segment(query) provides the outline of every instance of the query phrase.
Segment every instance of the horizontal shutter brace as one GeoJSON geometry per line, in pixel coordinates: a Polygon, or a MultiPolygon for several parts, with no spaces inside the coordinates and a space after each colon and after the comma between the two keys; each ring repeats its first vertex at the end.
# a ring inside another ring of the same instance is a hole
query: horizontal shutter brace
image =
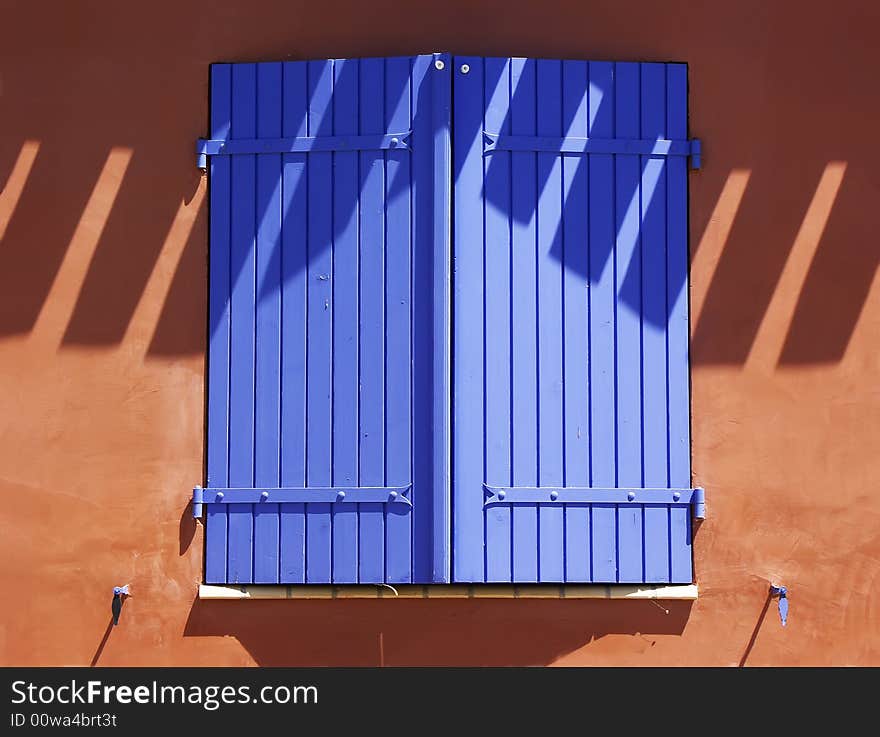
{"type": "Polygon", "coordinates": [[[268,138],[246,139],[198,139],[196,144],[197,166],[203,169],[207,167],[207,156],[327,152],[336,151],[379,150],[387,149],[411,151],[410,142],[411,130],[401,132],[372,135],[362,135],[268,138]]]}
{"type": "Polygon", "coordinates": [[[246,504],[279,503],[395,503],[412,507],[412,503],[407,496],[411,488],[411,484],[405,486],[389,487],[298,487],[240,488],[194,487],[192,496],[193,518],[201,518],[203,504],[246,504]]]}
{"type": "Polygon", "coordinates": [[[701,165],[701,143],[700,139],[681,140],[659,139],[613,139],[576,137],[498,135],[484,131],[484,155],[497,151],[544,152],[566,154],[625,154],[655,156],[690,156],[691,167],[698,170],[701,165]]]}
{"type": "Polygon", "coordinates": [[[627,487],[621,488],[603,487],[497,487],[483,484],[485,494],[484,507],[497,504],[644,504],[692,505],[694,519],[705,519],[705,491],[701,488],[641,488],[627,487]]]}

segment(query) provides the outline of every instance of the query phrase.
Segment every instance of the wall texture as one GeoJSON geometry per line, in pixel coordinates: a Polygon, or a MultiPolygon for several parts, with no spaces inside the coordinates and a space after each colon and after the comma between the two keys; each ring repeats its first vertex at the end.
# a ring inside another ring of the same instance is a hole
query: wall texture
{"type": "Polygon", "coordinates": [[[795,0],[726,2],[549,0],[539,3],[446,1],[429,4],[252,0],[245,2],[59,3],[6,0],[0,37],[0,586],[7,596],[0,620],[0,664],[138,665],[609,664],[880,664],[880,387],[880,247],[870,219],[880,197],[875,39],[880,27],[880,8],[867,4],[795,0]],[[202,478],[207,244],[204,183],[194,166],[193,141],[206,133],[208,66],[211,62],[406,54],[437,50],[463,53],[624,60],[688,61],[691,68],[691,134],[704,139],[704,169],[691,175],[693,458],[696,483],[708,489],[710,517],[700,527],[695,541],[700,600],[663,611],[652,602],[562,601],[428,601],[198,602],[195,597],[202,566],[202,531],[187,514],[188,490],[202,478]],[[790,587],[791,615],[786,630],[766,604],[770,579],[790,587]],[[133,591],[118,628],[108,628],[111,587],[130,581],[133,591]]]}

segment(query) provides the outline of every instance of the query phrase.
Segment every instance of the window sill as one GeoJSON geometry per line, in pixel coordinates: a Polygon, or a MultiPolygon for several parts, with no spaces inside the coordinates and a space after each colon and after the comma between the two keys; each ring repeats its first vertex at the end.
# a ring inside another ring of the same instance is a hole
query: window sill
{"type": "Polygon", "coordinates": [[[607,599],[696,600],[698,596],[698,584],[656,585],[605,585],[599,584],[573,585],[496,585],[490,584],[468,585],[447,584],[427,585],[400,585],[392,587],[387,585],[219,585],[199,584],[199,599],[221,599],[234,600],[257,599],[357,599],[396,598],[402,599],[479,598],[510,599],[518,598],[537,599],[607,599]]]}

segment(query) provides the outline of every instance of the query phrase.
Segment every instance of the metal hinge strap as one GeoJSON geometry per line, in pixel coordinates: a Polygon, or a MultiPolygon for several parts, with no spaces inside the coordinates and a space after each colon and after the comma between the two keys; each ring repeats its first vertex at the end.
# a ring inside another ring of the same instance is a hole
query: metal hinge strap
{"type": "Polygon", "coordinates": [[[484,507],[497,504],[653,504],[692,506],[694,518],[701,519],[705,518],[705,491],[700,488],[568,487],[498,487],[484,484],[484,507]]]}
{"type": "Polygon", "coordinates": [[[196,147],[198,168],[203,168],[207,166],[206,156],[329,152],[338,151],[379,150],[386,149],[411,151],[410,140],[412,130],[395,133],[368,135],[359,135],[242,139],[198,139],[196,147]]]}
{"type": "Polygon", "coordinates": [[[275,503],[393,503],[413,506],[408,496],[412,484],[404,486],[388,487],[330,487],[316,488],[312,487],[222,488],[213,487],[207,488],[195,487],[193,491],[193,517],[200,517],[204,504],[252,504],[275,503]]]}
{"type": "Polygon", "coordinates": [[[520,136],[492,134],[484,131],[484,153],[490,153],[501,150],[518,152],[543,152],[567,154],[625,154],[655,156],[690,156],[691,168],[698,169],[701,165],[701,143],[700,139],[681,140],[659,139],[608,139],[588,137],[520,136]]]}

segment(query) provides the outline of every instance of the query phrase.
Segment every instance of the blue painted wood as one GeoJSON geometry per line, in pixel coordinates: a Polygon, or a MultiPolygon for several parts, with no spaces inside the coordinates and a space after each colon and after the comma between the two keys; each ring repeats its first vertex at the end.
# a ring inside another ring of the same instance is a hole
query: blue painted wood
{"type": "Polygon", "coordinates": [[[433,55],[422,55],[412,59],[412,120],[414,144],[411,156],[412,250],[412,350],[413,424],[412,428],[413,520],[413,582],[448,582],[449,538],[448,500],[449,480],[449,345],[449,242],[441,226],[449,223],[447,207],[450,176],[450,161],[443,158],[443,151],[448,151],[449,77],[440,75],[433,55]]]}
{"type": "Polygon", "coordinates": [[[265,150],[211,158],[211,263],[206,581],[215,582],[430,582],[457,581],[686,581],[692,580],[687,337],[687,164],[683,157],[634,145],[612,153],[589,147],[572,157],[547,147],[487,146],[485,135],[561,141],[685,141],[687,73],[683,65],[618,64],[432,55],[412,58],[215,66],[212,71],[211,139],[234,141],[384,137],[394,130],[412,131],[408,147],[265,150]],[[449,291],[450,222],[455,222],[454,297],[449,291]],[[455,219],[449,213],[451,182],[456,186],[455,219]],[[449,312],[453,301],[457,323],[450,335],[449,312]],[[450,518],[450,461],[455,474],[450,518]]]}
{"type": "MultiPolygon", "coordinates": [[[[512,398],[513,454],[512,461],[514,486],[532,486],[538,483],[538,441],[537,332],[537,239],[535,209],[538,195],[537,184],[536,154],[529,152],[514,152],[511,156],[512,273],[513,335],[512,398]]],[[[534,135],[536,118],[536,64],[534,59],[512,59],[511,64],[511,132],[515,135],[534,135]]],[[[513,577],[515,581],[533,582],[538,580],[538,525],[537,510],[533,507],[524,506],[512,509],[513,527],[513,577]]]]}
{"type": "MultiPolygon", "coordinates": [[[[249,486],[254,483],[255,327],[255,221],[256,161],[254,155],[233,158],[231,165],[231,305],[229,456],[229,483],[233,486],[249,486]]],[[[228,581],[235,583],[251,583],[253,579],[253,509],[247,505],[228,509],[228,581]]],[[[255,136],[256,66],[251,63],[232,66],[232,121],[230,136],[251,138],[255,136]]]]}
{"type": "MultiPolygon", "coordinates": [[[[412,316],[412,400],[413,404],[412,449],[412,573],[413,582],[431,582],[433,575],[433,545],[423,543],[433,538],[434,437],[416,417],[432,417],[434,391],[433,387],[434,357],[433,324],[434,317],[433,270],[433,248],[424,248],[433,241],[433,146],[415,145],[411,154],[412,256],[411,306],[412,316]],[[431,324],[432,330],[416,330],[416,326],[431,324]]],[[[430,80],[434,68],[432,56],[422,55],[412,59],[411,86],[411,114],[416,137],[432,141],[432,110],[433,98],[430,80]]]]}
{"type": "Polygon", "coordinates": [[[685,488],[660,488],[576,486],[500,487],[483,484],[485,498],[484,506],[503,504],[541,504],[542,508],[546,506],[559,506],[571,503],[596,503],[619,504],[641,511],[641,507],[647,504],[686,505],[697,503],[696,490],[685,488]]]}
{"type": "Polygon", "coordinates": [[[451,431],[450,425],[451,409],[451,323],[450,305],[452,300],[450,266],[452,256],[451,239],[451,203],[452,139],[450,130],[452,89],[451,58],[449,54],[434,54],[430,79],[431,95],[432,163],[431,222],[432,262],[433,362],[432,425],[433,439],[432,452],[433,482],[430,493],[432,497],[432,580],[436,583],[449,581],[451,573],[450,533],[451,515],[450,483],[451,431]]]}
{"type": "MultiPolygon", "coordinates": [[[[682,160],[667,161],[667,328],[669,485],[689,484],[691,475],[690,454],[689,333],[688,310],[688,248],[687,168],[682,160]]],[[[673,507],[669,512],[670,582],[692,582],[693,574],[690,515],[686,510],[673,507]]],[[[667,134],[673,136],[687,136],[687,67],[683,64],[667,64],[666,69],[666,116],[667,134]]]]}
{"type": "MultiPolygon", "coordinates": [[[[412,356],[411,286],[412,282],[411,225],[411,156],[410,152],[390,150],[385,155],[386,262],[385,308],[386,355],[391,358],[386,361],[385,387],[386,391],[385,482],[390,485],[408,484],[412,478],[412,363],[398,358],[412,356]]],[[[385,549],[386,553],[384,581],[391,583],[409,583],[412,579],[412,515],[410,509],[394,505],[383,507],[386,534],[385,549]]],[[[412,61],[408,58],[390,58],[385,61],[385,89],[384,124],[386,130],[396,130],[410,124],[411,71],[412,61]]]]}
{"type": "MultiPolygon", "coordinates": [[[[278,485],[280,481],[281,321],[281,272],[280,257],[282,216],[281,205],[281,156],[277,154],[258,154],[256,158],[256,211],[257,215],[256,266],[255,385],[255,437],[261,440],[254,444],[255,459],[254,485],[278,485]]],[[[254,583],[275,583],[279,582],[280,520],[277,503],[254,506],[254,583]]],[[[277,92],[281,89],[282,65],[278,63],[257,65],[257,136],[281,136],[281,100],[277,92]]]]}
{"type": "MultiPolygon", "coordinates": [[[[281,437],[280,474],[281,484],[287,486],[304,486],[306,482],[306,377],[307,293],[307,228],[308,218],[307,175],[307,156],[303,154],[284,154],[281,186],[283,211],[281,263],[282,283],[281,437]]],[[[279,580],[285,583],[305,583],[305,505],[301,503],[281,503],[280,508],[280,549],[279,580]]],[[[282,134],[288,136],[302,136],[308,132],[307,62],[285,62],[282,71],[282,134]]]]}
{"type": "Polygon", "coordinates": [[[253,504],[263,509],[273,507],[279,503],[316,502],[329,503],[344,510],[355,511],[349,508],[363,502],[372,502],[397,505],[404,507],[411,507],[410,494],[411,485],[399,485],[391,487],[338,486],[330,487],[270,487],[248,488],[209,488],[201,490],[206,500],[213,504],[253,504]]]}
{"type": "MultiPolygon", "coordinates": [[[[643,486],[642,449],[643,430],[642,425],[642,305],[640,205],[641,201],[639,156],[618,154],[615,158],[614,184],[615,188],[616,240],[614,251],[616,353],[615,357],[616,405],[617,484],[624,486],[643,486]]],[[[617,544],[618,580],[622,582],[640,582],[643,578],[643,517],[641,508],[619,507],[617,511],[617,544]]],[[[639,138],[639,78],[641,65],[634,63],[616,63],[614,70],[615,136],[622,138],[639,138]]]]}
{"type": "MultiPolygon", "coordinates": [[[[412,131],[407,129],[401,129],[396,132],[363,136],[351,135],[287,137],[263,136],[254,139],[234,140],[199,139],[197,146],[197,154],[203,155],[222,156],[269,153],[303,153],[325,151],[354,151],[376,149],[409,150],[412,131]]],[[[341,67],[347,62],[357,65],[357,60],[337,60],[336,64],[341,67]]]]}
{"type": "MultiPolygon", "coordinates": [[[[616,391],[615,368],[616,340],[615,299],[616,292],[614,247],[616,234],[615,216],[614,161],[612,155],[590,155],[588,204],[589,212],[590,294],[589,311],[589,385],[591,412],[591,485],[614,486],[616,482],[616,391]]],[[[591,509],[591,539],[592,581],[617,581],[617,508],[607,504],[596,504],[591,509]]],[[[589,62],[589,136],[612,137],[614,133],[614,101],[613,64],[605,62],[589,62]]]]}
{"type": "MultiPolygon", "coordinates": [[[[632,139],[628,138],[605,139],[582,136],[512,136],[498,135],[490,131],[484,131],[484,153],[490,153],[496,151],[525,151],[548,152],[567,154],[636,154],[666,156],[689,156],[695,153],[695,142],[683,140],[672,140],[661,138],[632,139]]],[[[230,142],[229,146],[237,145],[230,142]]]]}
{"type": "MultiPolygon", "coordinates": [[[[666,331],[667,321],[667,232],[666,213],[667,209],[666,160],[661,157],[641,156],[641,218],[643,267],[642,272],[642,342],[643,358],[642,385],[644,428],[643,481],[648,486],[669,486],[668,465],[668,428],[666,331]]],[[[649,505],[644,508],[644,581],[656,583],[669,582],[669,508],[649,505]]],[[[663,137],[666,132],[666,70],[664,64],[641,64],[641,132],[643,136],[663,137]]]]}
{"type": "Polygon", "coordinates": [[[434,391],[449,364],[442,336],[448,335],[448,235],[436,246],[449,222],[449,98],[435,89],[433,56],[383,59],[216,65],[212,72],[211,138],[231,142],[211,163],[211,324],[209,398],[206,580],[215,583],[431,582],[448,579],[449,537],[436,534],[435,506],[449,506],[448,485],[434,494],[435,481],[447,474],[446,430],[434,431],[448,401],[434,391]],[[415,500],[421,500],[420,528],[414,529],[415,500]],[[435,287],[441,286],[441,305],[434,305],[435,287]],[[276,145],[281,139],[298,141],[287,148],[276,145]]]}
{"type": "MultiPolygon", "coordinates": [[[[555,153],[539,152],[537,156],[538,181],[543,184],[538,193],[537,212],[537,285],[538,365],[537,370],[538,392],[538,474],[540,486],[562,485],[564,476],[563,417],[563,322],[564,310],[562,296],[563,266],[562,159],[555,153]]],[[[544,582],[564,582],[564,510],[560,505],[537,508],[539,542],[538,580],[544,582]]],[[[563,131],[562,110],[562,65],[560,61],[543,59],[536,62],[537,135],[561,135],[563,131]]]]}
{"type": "MultiPolygon", "coordinates": [[[[384,486],[385,443],[385,254],[386,250],[385,213],[385,158],[381,152],[360,152],[360,397],[360,484],[364,486],[384,486]]],[[[380,504],[361,504],[359,512],[359,581],[366,583],[382,582],[384,575],[384,510],[380,504]]],[[[385,98],[384,59],[365,59],[360,62],[360,89],[370,92],[360,98],[360,131],[365,134],[378,134],[384,129],[383,102],[385,98]]]]}
{"type": "Polygon", "coordinates": [[[684,582],[692,579],[690,509],[695,493],[690,486],[688,417],[686,156],[695,144],[686,140],[686,68],[676,65],[457,57],[455,61],[455,149],[454,502],[453,544],[456,581],[684,582]],[[482,506],[476,511],[476,490],[482,485],[482,506]]]}
{"type": "MultiPolygon", "coordinates": [[[[358,152],[335,152],[333,156],[333,194],[334,230],[332,287],[333,305],[333,484],[337,486],[359,486],[359,335],[359,186],[358,152]]],[[[333,580],[339,582],[358,581],[358,506],[346,504],[332,509],[333,534],[332,539],[333,557],[332,564],[333,580]]],[[[333,119],[335,134],[345,136],[359,133],[359,60],[336,60],[334,64],[333,119]]]]}
{"type": "MultiPolygon", "coordinates": [[[[229,358],[230,336],[229,294],[230,290],[230,220],[231,204],[230,159],[212,159],[210,163],[210,193],[209,322],[210,330],[209,345],[207,407],[207,483],[226,486],[228,482],[229,403],[229,358]]],[[[206,526],[205,580],[209,583],[226,582],[227,543],[227,508],[208,505],[206,511],[206,526]]],[[[211,135],[215,137],[228,137],[231,124],[231,65],[219,64],[211,68],[211,102],[210,121],[211,135]]]]}
{"type": "MultiPolygon", "coordinates": [[[[485,324],[493,327],[485,332],[485,425],[486,479],[509,485],[511,481],[511,273],[510,196],[510,153],[500,152],[491,159],[483,158],[482,165],[486,201],[492,204],[485,207],[485,263],[492,266],[485,269],[485,324]]],[[[498,504],[485,511],[485,536],[486,580],[492,582],[512,582],[512,557],[511,510],[510,505],[498,504]]],[[[485,59],[484,91],[486,103],[485,129],[505,135],[509,131],[510,61],[506,59],[485,59]]],[[[456,60],[456,64],[469,63],[471,74],[477,74],[483,70],[483,61],[476,58],[468,61],[456,60]]],[[[459,78],[456,90],[462,88],[463,78],[459,78]]],[[[462,243],[464,248],[474,248],[473,244],[462,243]]]]}
{"type": "Polygon", "coordinates": [[[483,262],[483,213],[481,189],[483,176],[483,163],[480,153],[480,131],[483,125],[483,67],[480,59],[457,56],[452,73],[455,77],[454,129],[456,133],[455,161],[456,201],[455,235],[454,314],[468,317],[456,320],[453,341],[454,367],[453,426],[453,483],[456,490],[453,507],[453,528],[456,539],[454,574],[455,580],[484,580],[484,570],[482,497],[478,486],[484,474],[483,389],[484,321],[483,317],[484,287],[483,262]],[[460,72],[461,64],[470,64],[471,70],[466,76],[460,72]]]}
{"type": "MultiPolygon", "coordinates": [[[[328,152],[310,153],[307,168],[308,181],[307,280],[307,486],[332,486],[332,372],[332,332],[333,306],[332,261],[333,231],[332,187],[333,155],[328,152]]],[[[306,583],[328,583],[332,581],[331,560],[331,512],[329,504],[309,503],[306,507],[306,583]]],[[[332,135],[332,105],[333,67],[332,61],[311,61],[308,65],[308,86],[309,90],[308,129],[310,135],[332,135]]]]}
{"type": "MultiPolygon", "coordinates": [[[[564,461],[564,486],[587,487],[590,482],[589,324],[588,161],[586,157],[562,159],[563,191],[562,247],[563,261],[563,323],[564,461]]],[[[564,508],[565,530],[565,581],[590,581],[591,550],[590,539],[590,508],[586,505],[573,505],[564,508]]],[[[588,116],[588,65],[581,61],[563,61],[562,66],[562,116],[565,133],[570,136],[586,136],[588,116]]]]}

